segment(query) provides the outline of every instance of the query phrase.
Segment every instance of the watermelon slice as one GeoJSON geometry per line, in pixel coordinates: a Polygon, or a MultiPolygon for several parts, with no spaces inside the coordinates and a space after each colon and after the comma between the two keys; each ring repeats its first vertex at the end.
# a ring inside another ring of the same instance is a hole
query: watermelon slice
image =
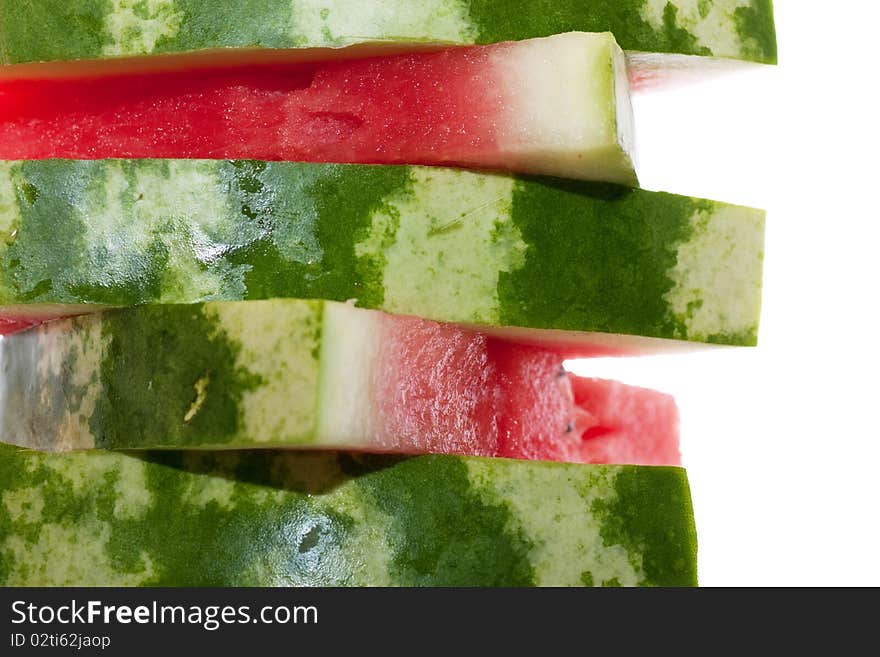
{"type": "Polygon", "coordinates": [[[685,471],[674,468],[575,465],[441,456],[407,459],[281,452],[128,454],[99,452],[53,455],[0,446],[0,585],[5,586],[577,586],[696,586],[696,541],[690,494],[685,471]]]}
{"type": "MultiPolygon", "coordinates": [[[[24,72],[45,76],[47,71],[64,74],[76,60],[111,61],[146,55],[156,63],[174,54],[194,53],[197,61],[275,53],[280,49],[312,47],[336,48],[353,44],[380,44],[398,48],[420,43],[489,43],[547,36],[570,31],[613,32],[626,50],[722,57],[775,64],[777,54],[772,5],[770,0],[554,0],[271,0],[246,3],[239,0],[170,0],[95,2],[83,0],[0,0],[0,64],[52,62],[56,65],[24,72]]],[[[8,75],[22,75],[22,67],[9,67],[8,75]]]]}
{"type": "Polygon", "coordinates": [[[23,446],[57,451],[98,447],[119,449],[320,447],[393,453],[442,453],[585,462],[678,465],[678,414],[673,400],[666,395],[617,385],[609,395],[607,383],[571,377],[562,369],[563,355],[554,351],[516,344],[417,318],[397,317],[333,302],[276,300],[272,301],[211,303],[197,306],[149,306],[58,321],[3,339],[0,351],[0,440],[23,446]],[[594,434],[611,447],[593,448],[590,443],[594,434]],[[641,413],[619,412],[628,405],[641,413]]]}
{"type": "Polygon", "coordinates": [[[632,116],[623,54],[610,34],[571,33],[544,39],[398,56],[280,66],[257,66],[72,80],[0,82],[0,159],[166,157],[444,165],[508,170],[634,185],[636,180],[632,162],[632,116]]]}
{"type": "Polygon", "coordinates": [[[554,340],[566,346],[599,346],[613,352],[655,351],[673,346],[657,339],[740,345],[755,344],[760,312],[764,219],[761,211],[704,200],[607,185],[484,174],[446,168],[180,160],[44,161],[0,162],[0,317],[33,319],[82,312],[84,307],[292,297],[356,302],[361,307],[496,330],[522,328],[516,339],[530,343],[535,329],[543,330],[538,342],[554,340]]]}

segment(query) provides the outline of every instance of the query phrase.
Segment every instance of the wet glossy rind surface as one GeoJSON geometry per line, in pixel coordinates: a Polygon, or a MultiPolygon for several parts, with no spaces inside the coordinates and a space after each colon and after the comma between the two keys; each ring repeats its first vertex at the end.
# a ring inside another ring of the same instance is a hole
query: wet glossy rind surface
{"type": "Polygon", "coordinates": [[[442,321],[481,325],[596,332],[739,345],[754,345],[759,322],[763,252],[764,212],[711,201],[605,185],[490,174],[439,168],[180,160],[46,161],[0,163],[0,306],[47,303],[125,305],[291,297],[356,302],[359,306],[442,321]]]}
{"type": "Polygon", "coordinates": [[[341,454],[237,453],[128,455],[121,453],[38,454],[0,445],[0,583],[10,586],[70,585],[263,586],[296,585],[389,585],[452,586],[596,585],[691,586],[696,584],[696,545],[686,472],[678,469],[583,466],[445,457],[363,459],[341,454]]]}
{"type": "Polygon", "coordinates": [[[159,0],[149,3],[132,0],[82,0],[60,3],[50,0],[1,0],[0,5],[0,54],[4,63],[86,59],[184,52],[221,48],[268,48],[335,47],[364,42],[418,42],[485,43],[545,36],[568,31],[613,31],[624,49],[724,57],[771,63],[776,62],[776,37],[771,0],[533,0],[525,3],[506,0],[308,0],[265,0],[243,3],[232,0],[159,0]]]}

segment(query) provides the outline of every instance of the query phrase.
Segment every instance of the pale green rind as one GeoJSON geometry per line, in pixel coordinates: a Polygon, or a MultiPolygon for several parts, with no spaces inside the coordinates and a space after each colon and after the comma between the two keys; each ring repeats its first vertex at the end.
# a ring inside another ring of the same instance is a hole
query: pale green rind
{"type": "Polygon", "coordinates": [[[27,306],[54,304],[118,306],[285,297],[353,301],[360,307],[494,329],[515,328],[568,332],[573,343],[589,340],[582,333],[618,334],[643,338],[740,345],[756,344],[760,310],[764,212],[700,199],[605,185],[481,173],[442,168],[173,160],[46,161],[4,163],[0,170],[0,308],[5,316],[26,316],[27,306]]]}
{"type": "Polygon", "coordinates": [[[769,63],[776,62],[776,39],[771,0],[532,0],[525,2],[506,0],[268,0],[244,3],[233,0],[81,0],[62,3],[51,0],[0,0],[0,57],[5,64],[125,57],[192,52],[222,48],[263,49],[334,47],[373,42],[445,43],[468,44],[524,39],[571,31],[613,32],[626,50],[722,57],[769,63]]]}
{"type": "MultiPolygon", "coordinates": [[[[592,34],[574,32],[541,39],[533,39],[496,47],[492,50],[490,70],[496,71],[500,87],[507,92],[501,119],[494,122],[499,157],[507,170],[583,180],[605,181],[630,186],[639,185],[634,166],[634,121],[625,56],[611,33],[592,34]]],[[[482,168],[501,168],[487,160],[482,168]]]]}
{"type": "MultiPolygon", "coordinates": [[[[315,441],[324,449],[353,449],[359,446],[369,446],[370,439],[382,435],[375,412],[374,384],[375,378],[385,376],[381,369],[380,358],[383,340],[384,315],[376,312],[366,312],[349,305],[326,303],[324,308],[320,357],[320,378],[317,391],[317,425],[315,431],[315,441]]],[[[243,307],[249,304],[237,304],[243,307]]]]}
{"type": "Polygon", "coordinates": [[[7,338],[0,340],[0,441],[28,445],[35,448],[62,451],[95,447],[95,441],[88,424],[102,395],[99,378],[103,359],[108,345],[101,332],[101,323],[98,315],[93,319],[62,322],[67,331],[59,331],[57,326],[31,331],[13,339],[7,338]]]}
{"type": "MultiPolygon", "coordinates": [[[[285,300],[187,306],[153,306],[61,320],[0,341],[0,441],[50,451],[94,448],[224,448],[302,446],[318,440],[321,349],[333,351],[335,347],[322,344],[324,302],[285,300]]],[[[331,372],[333,386],[345,389],[356,362],[350,362],[346,371],[331,372]]],[[[352,321],[369,320],[374,313],[358,310],[352,321]]],[[[329,411],[343,417],[349,408],[334,408],[329,411]]],[[[353,438],[346,446],[355,449],[362,445],[353,438]]]]}
{"type": "Polygon", "coordinates": [[[325,454],[257,453],[150,454],[94,453],[46,455],[0,446],[0,585],[9,586],[536,586],[692,586],[696,584],[696,542],[686,474],[680,469],[573,465],[450,457],[427,457],[405,460],[325,454]],[[670,501],[656,500],[657,490],[670,501]]]}

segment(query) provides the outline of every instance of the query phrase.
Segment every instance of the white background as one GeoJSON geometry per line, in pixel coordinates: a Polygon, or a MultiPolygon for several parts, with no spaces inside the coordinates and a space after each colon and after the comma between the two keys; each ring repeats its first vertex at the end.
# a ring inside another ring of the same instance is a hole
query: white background
{"type": "Polygon", "coordinates": [[[645,187],[767,208],[768,219],[763,320],[759,348],[633,360],[579,362],[574,368],[579,374],[604,376],[675,393],[682,411],[682,450],[691,481],[700,545],[700,581],[703,586],[880,586],[880,253],[880,61],[880,7],[871,0],[775,0],[781,66],[764,67],[673,91],[636,97],[640,180],[645,187]]]}

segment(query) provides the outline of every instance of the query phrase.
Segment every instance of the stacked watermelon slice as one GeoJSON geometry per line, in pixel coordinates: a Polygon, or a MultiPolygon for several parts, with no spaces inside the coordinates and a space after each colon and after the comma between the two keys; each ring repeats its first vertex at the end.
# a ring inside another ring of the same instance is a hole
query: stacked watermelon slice
{"type": "Polygon", "coordinates": [[[84,2],[0,0],[0,335],[0,484],[0,585],[220,585],[695,586],[696,540],[688,483],[678,450],[678,408],[666,394],[566,373],[565,359],[757,344],[765,214],[752,208],[637,189],[630,87],[681,71],[715,70],[719,60],[775,63],[775,37],[770,0],[687,1],[335,0],[179,0],[84,2]]]}

